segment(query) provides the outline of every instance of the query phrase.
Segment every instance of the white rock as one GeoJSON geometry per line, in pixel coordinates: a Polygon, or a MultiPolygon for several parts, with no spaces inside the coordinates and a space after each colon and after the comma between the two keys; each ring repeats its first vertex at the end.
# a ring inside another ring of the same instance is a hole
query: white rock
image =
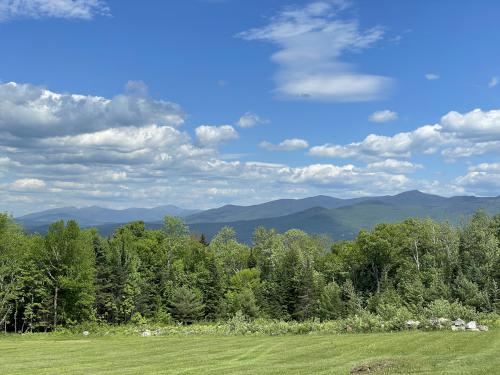
{"type": "Polygon", "coordinates": [[[477,325],[475,321],[471,321],[466,324],[465,328],[469,330],[473,330],[477,329],[477,325]]]}
{"type": "Polygon", "coordinates": [[[417,327],[421,324],[420,323],[419,321],[409,320],[405,324],[409,327],[417,327]]]}
{"type": "Polygon", "coordinates": [[[483,325],[478,325],[477,327],[479,331],[486,332],[489,330],[488,327],[489,326],[483,325]]]}
{"type": "Polygon", "coordinates": [[[89,336],[90,332],[89,334],[89,331],[83,331],[83,336],[89,336]]]}
{"type": "Polygon", "coordinates": [[[151,336],[151,332],[150,330],[146,330],[142,332],[141,335],[143,337],[147,337],[151,336]]]}
{"type": "Polygon", "coordinates": [[[458,319],[454,321],[451,323],[455,326],[465,326],[465,321],[462,320],[462,319],[458,319]]]}

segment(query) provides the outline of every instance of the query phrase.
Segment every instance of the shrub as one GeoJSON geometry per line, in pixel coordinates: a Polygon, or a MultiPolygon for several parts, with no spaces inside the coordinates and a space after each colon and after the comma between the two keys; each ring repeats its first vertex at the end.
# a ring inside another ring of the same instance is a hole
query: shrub
{"type": "Polygon", "coordinates": [[[431,302],[424,310],[424,315],[427,319],[434,318],[438,318],[442,317],[454,320],[460,318],[466,320],[477,320],[478,316],[476,309],[470,306],[463,306],[460,302],[456,301],[451,303],[447,300],[442,299],[438,299],[431,302]]]}

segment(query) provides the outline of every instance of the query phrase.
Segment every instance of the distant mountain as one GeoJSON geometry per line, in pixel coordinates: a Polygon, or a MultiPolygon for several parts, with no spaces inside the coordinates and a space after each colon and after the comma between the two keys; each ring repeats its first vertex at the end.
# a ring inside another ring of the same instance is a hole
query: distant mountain
{"type": "Polygon", "coordinates": [[[280,233],[292,228],[301,229],[312,234],[326,234],[335,240],[346,239],[353,239],[361,229],[370,229],[379,223],[389,223],[401,221],[410,218],[430,218],[455,224],[459,224],[461,220],[470,216],[480,209],[492,214],[500,214],[500,197],[487,198],[469,197],[457,197],[447,198],[416,192],[407,192],[393,196],[376,197],[368,199],[349,205],[345,205],[331,209],[320,207],[311,208],[300,212],[278,217],[218,223],[219,222],[195,223],[190,224],[191,231],[204,234],[209,239],[224,226],[230,226],[234,228],[239,240],[250,243],[254,229],[259,226],[276,229],[280,233]]]}
{"type": "Polygon", "coordinates": [[[118,227],[132,221],[143,220],[149,229],[161,229],[163,217],[169,215],[184,217],[193,233],[204,233],[209,240],[224,226],[230,226],[234,228],[240,241],[250,243],[255,228],[259,226],[276,229],[281,232],[294,228],[317,234],[325,234],[336,240],[354,238],[361,229],[370,229],[377,224],[384,222],[390,223],[400,221],[411,217],[447,220],[455,225],[481,208],[491,214],[500,214],[500,197],[488,197],[458,196],[449,198],[423,193],[419,191],[410,191],[392,196],[383,196],[342,199],[325,196],[318,196],[302,199],[282,199],[251,206],[226,205],[219,208],[196,212],[192,210],[184,210],[174,206],[166,206],[149,209],[134,208],[125,210],[112,210],[95,207],[90,207],[79,209],[72,207],[50,210],[17,218],[29,231],[45,232],[50,222],[62,219],[76,219],[82,227],[97,227],[103,235],[108,236],[118,227]]]}
{"type": "Polygon", "coordinates": [[[51,223],[58,220],[66,220],[74,219],[83,227],[97,226],[109,223],[121,223],[139,220],[148,222],[161,220],[167,215],[183,217],[194,214],[198,210],[183,209],[173,205],[166,205],[153,208],[132,208],[120,210],[109,209],[95,206],[79,208],[73,207],[66,207],[48,210],[31,214],[16,218],[17,221],[30,231],[41,231],[51,223]]]}
{"type": "Polygon", "coordinates": [[[201,223],[216,223],[223,222],[244,221],[284,216],[316,207],[321,207],[330,209],[354,204],[372,198],[363,198],[343,199],[321,195],[302,199],[281,199],[268,202],[261,204],[248,206],[226,205],[219,208],[211,209],[185,217],[186,222],[190,224],[201,223]]]}

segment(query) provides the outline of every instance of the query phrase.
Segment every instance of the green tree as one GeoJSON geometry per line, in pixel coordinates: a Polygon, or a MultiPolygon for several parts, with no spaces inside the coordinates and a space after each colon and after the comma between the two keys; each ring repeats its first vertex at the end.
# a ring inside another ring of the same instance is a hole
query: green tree
{"type": "Polygon", "coordinates": [[[52,298],[52,328],[56,328],[59,322],[78,322],[90,319],[93,315],[93,310],[95,293],[94,288],[95,260],[90,233],[80,229],[75,221],[69,220],[66,226],[62,220],[51,225],[45,238],[45,245],[40,259],[43,269],[51,282],[52,298]]]}
{"type": "Polygon", "coordinates": [[[185,324],[190,324],[198,320],[203,316],[204,308],[202,301],[201,293],[197,290],[194,290],[187,287],[182,287],[175,289],[170,302],[170,311],[172,315],[176,320],[185,324]]]}
{"type": "Polygon", "coordinates": [[[23,264],[27,261],[26,242],[20,229],[7,214],[0,214],[0,325],[6,325],[8,318],[12,313],[16,318],[18,303],[17,298],[20,296],[23,284],[21,275],[23,264]]]}
{"type": "Polygon", "coordinates": [[[340,318],[343,314],[344,310],[344,305],[342,299],[342,291],[338,284],[334,282],[331,282],[325,286],[320,296],[318,307],[318,314],[320,318],[325,320],[336,319],[340,318]]]}

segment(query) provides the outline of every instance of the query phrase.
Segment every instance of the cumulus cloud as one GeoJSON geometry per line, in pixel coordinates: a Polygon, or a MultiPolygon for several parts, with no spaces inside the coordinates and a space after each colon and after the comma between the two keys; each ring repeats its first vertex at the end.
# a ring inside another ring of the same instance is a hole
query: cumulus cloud
{"type": "Polygon", "coordinates": [[[500,110],[483,111],[480,109],[474,109],[474,110],[464,114],[454,111],[452,111],[442,117],[441,122],[444,131],[450,132],[454,133],[457,137],[470,139],[485,140],[485,141],[500,140],[500,110]]]}
{"type": "Polygon", "coordinates": [[[439,75],[435,73],[428,73],[424,75],[427,80],[436,80],[440,79],[440,75],[439,75]]]}
{"type": "Polygon", "coordinates": [[[358,188],[365,183],[372,184],[374,189],[388,183],[395,189],[403,189],[408,185],[410,180],[404,174],[374,173],[354,166],[350,164],[341,166],[330,164],[314,164],[303,167],[298,167],[294,168],[288,167],[281,168],[278,172],[281,180],[296,184],[308,184],[331,185],[341,188],[345,188],[351,186],[358,188]]]}
{"type": "Polygon", "coordinates": [[[207,146],[214,146],[218,144],[223,141],[237,139],[238,137],[238,133],[232,126],[228,125],[216,126],[203,125],[196,128],[195,131],[198,142],[202,145],[207,146]]]}
{"type": "Polygon", "coordinates": [[[439,152],[448,159],[480,155],[498,151],[500,144],[500,110],[483,111],[479,108],[463,114],[453,110],[443,116],[438,124],[422,126],[412,131],[398,133],[392,136],[371,134],[361,141],[344,145],[332,144],[326,144],[312,147],[309,151],[310,156],[333,158],[352,158],[362,160],[393,158],[410,158],[414,153],[433,154],[439,152]]]}
{"type": "Polygon", "coordinates": [[[110,9],[103,0],[0,0],[0,23],[14,19],[29,18],[33,19],[56,18],[89,20],[99,15],[110,15],[110,9]]]}
{"type": "MultiPolygon", "coordinates": [[[[330,144],[311,148],[310,154],[350,160],[346,162],[292,165],[245,161],[250,156],[229,158],[219,153],[218,146],[221,142],[237,138],[238,134],[232,125],[213,126],[203,125],[195,129],[194,137],[180,127],[185,117],[179,106],[172,103],[159,115],[144,111],[138,116],[126,112],[121,118],[110,114],[109,106],[115,99],[84,95],[83,99],[90,107],[99,109],[98,114],[91,113],[86,117],[74,106],[75,94],[44,94],[55,97],[42,106],[39,101],[45,89],[29,85],[7,84],[11,95],[6,95],[5,85],[0,103],[7,112],[0,111],[0,167],[1,174],[0,193],[5,198],[3,207],[17,213],[54,206],[96,204],[116,207],[145,206],[173,203],[187,207],[203,207],[229,203],[250,204],[277,198],[324,194],[343,196],[396,193],[403,190],[419,188],[428,191],[447,193],[470,189],[492,189],[495,169],[468,170],[470,175],[445,186],[435,181],[418,180],[419,175],[409,176],[424,167],[408,158],[417,153],[441,153],[446,158],[457,158],[467,147],[471,153],[499,152],[495,130],[497,113],[490,111],[447,114],[438,124],[422,126],[412,131],[398,133],[391,136],[372,134],[361,141],[343,145],[330,144]],[[95,119],[95,124],[86,124],[83,118],[95,119]],[[164,116],[174,116],[177,120],[166,120],[164,116]]],[[[129,103],[147,102],[149,106],[167,102],[150,99],[144,83],[136,81],[128,84],[123,95],[129,103]]],[[[298,138],[262,145],[269,149],[285,151],[307,147],[306,140],[298,138]]]]}
{"type": "Polygon", "coordinates": [[[77,133],[102,130],[110,127],[152,125],[181,126],[184,122],[185,116],[181,108],[176,104],[160,100],[153,100],[147,96],[139,95],[140,90],[135,89],[133,93],[118,95],[111,99],[95,96],[53,92],[39,86],[11,82],[4,84],[0,84],[0,133],[4,132],[12,137],[35,137],[55,135],[69,135],[77,133]]]}
{"type": "Polygon", "coordinates": [[[264,124],[269,122],[268,120],[261,117],[255,113],[248,111],[250,112],[247,112],[242,116],[240,118],[237,122],[236,125],[242,128],[250,128],[255,126],[259,124],[264,124]]]}
{"type": "Polygon", "coordinates": [[[22,178],[24,179],[19,179],[13,182],[10,186],[11,189],[16,190],[24,191],[33,190],[39,190],[45,188],[46,185],[44,181],[39,179],[33,178],[22,178]]]}
{"type": "Polygon", "coordinates": [[[440,134],[441,125],[427,125],[410,132],[405,132],[399,133],[393,136],[387,136],[372,134],[368,135],[365,139],[360,142],[355,142],[345,145],[328,144],[312,147],[309,152],[310,155],[319,157],[340,158],[351,158],[365,160],[384,158],[407,158],[411,156],[413,151],[419,150],[427,154],[435,152],[436,147],[446,142],[440,134]]]}
{"type": "Polygon", "coordinates": [[[384,110],[380,111],[377,111],[372,114],[369,118],[370,121],[379,123],[391,121],[395,120],[398,118],[398,114],[396,112],[389,110],[384,110]]]}
{"type": "Polygon", "coordinates": [[[404,160],[386,159],[386,160],[370,163],[367,165],[366,169],[370,171],[380,171],[397,173],[404,174],[416,172],[418,170],[423,169],[423,165],[413,163],[409,161],[404,160]]]}
{"type": "Polygon", "coordinates": [[[166,126],[151,125],[143,127],[133,127],[111,128],[97,132],[80,134],[72,136],[52,137],[41,140],[40,144],[44,146],[48,146],[73,149],[90,148],[101,150],[115,150],[119,152],[134,153],[132,152],[148,149],[165,149],[172,145],[186,143],[190,140],[187,135],[172,127],[166,126]]]}
{"type": "Polygon", "coordinates": [[[279,67],[276,77],[276,93],[280,96],[286,98],[345,102],[373,100],[384,96],[392,84],[392,79],[384,76],[359,73],[352,64],[342,61],[342,55],[348,52],[357,52],[372,46],[383,37],[384,32],[380,26],[362,31],[356,19],[345,20],[341,18],[342,10],[349,6],[346,1],[323,0],[312,2],[307,5],[286,8],[271,18],[267,26],[255,28],[241,33],[237,36],[250,41],[265,41],[278,46],[278,51],[272,55],[272,59],[279,67]]]}
{"type": "Polygon", "coordinates": [[[303,139],[294,138],[292,139],[286,139],[278,144],[273,144],[267,141],[264,141],[259,144],[260,147],[269,151],[294,151],[304,149],[310,147],[307,141],[303,139]]]}
{"type": "Polygon", "coordinates": [[[463,187],[465,190],[474,191],[487,195],[493,191],[498,193],[500,186],[500,163],[481,163],[481,164],[469,167],[468,173],[455,179],[454,183],[459,186],[463,187]]]}

